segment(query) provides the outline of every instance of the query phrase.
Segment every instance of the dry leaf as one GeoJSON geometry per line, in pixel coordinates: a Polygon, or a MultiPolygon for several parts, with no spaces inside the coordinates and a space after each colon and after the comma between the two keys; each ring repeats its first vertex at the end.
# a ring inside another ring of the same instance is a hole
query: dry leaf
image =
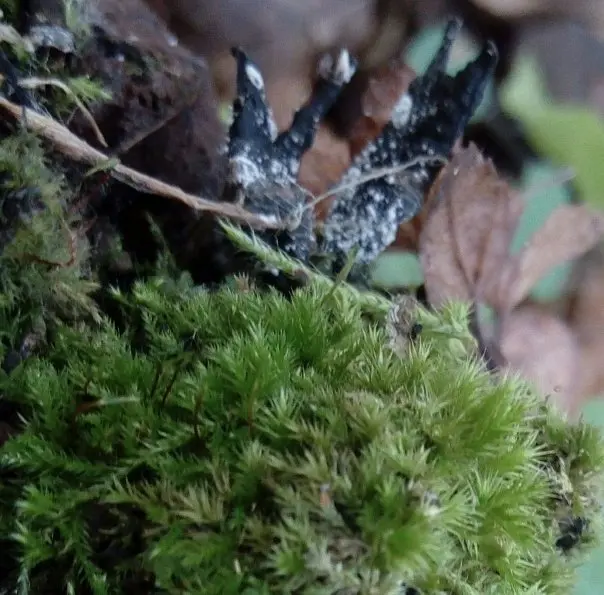
{"type": "Polygon", "coordinates": [[[578,393],[582,401],[585,401],[596,398],[601,398],[604,394],[604,334],[581,343],[581,352],[580,369],[577,375],[578,393]]]}
{"type": "MultiPolygon", "coordinates": [[[[315,196],[322,195],[340,180],[344,171],[350,166],[350,149],[347,141],[337,137],[331,130],[324,126],[319,129],[312,148],[302,158],[298,181],[301,185],[315,196]]],[[[323,220],[328,211],[331,201],[336,197],[329,197],[317,205],[316,209],[319,220],[323,220]]]]}
{"type": "Polygon", "coordinates": [[[519,253],[510,259],[501,273],[503,282],[500,286],[500,308],[510,309],[523,301],[537,282],[555,266],[577,258],[595,246],[604,234],[604,216],[582,205],[566,205],[556,209],[541,228],[536,232],[519,253]]]}
{"type": "Polygon", "coordinates": [[[372,70],[364,74],[365,79],[359,93],[356,121],[353,122],[347,135],[353,157],[361,151],[380,134],[385,125],[389,122],[394,108],[399,99],[407,90],[412,80],[416,77],[416,73],[399,59],[390,62],[384,66],[372,70]]]}
{"type": "Polygon", "coordinates": [[[491,161],[484,159],[476,146],[471,145],[468,149],[457,154],[452,161],[452,165],[457,175],[451,176],[450,186],[443,186],[443,190],[449,197],[450,211],[450,223],[455,240],[459,261],[469,284],[476,288],[483,279],[496,273],[508,255],[509,246],[515,232],[522,209],[522,201],[518,194],[512,190],[508,183],[499,177],[491,161]]]}
{"type": "Polygon", "coordinates": [[[477,148],[472,146],[457,152],[443,170],[431,190],[441,198],[429,213],[420,238],[420,257],[424,270],[426,293],[431,304],[439,305],[448,300],[457,299],[487,304],[494,309],[497,318],[496,331],[487,341],[501,354],[504,365],[513,369],[532,382],[536,388],[567,412],[576,413],[585,393],[604,381],[604,373],[600,374],[604,342],[604,307],[604,272],[591,288],[590,293],[575,299],[593,311],[597,310],[601,326],[599,331],[582,340],[573,327],[554,312],[532,304],[518,305],[525,300],[533,286],[555,265],[574,259],[593,247],[604,234],[604,217],[582,206],[570,205],[557,209],[518,254],[512,256],[509,251],[523,208],[523,199],[497,173],[491,162],[483,158],[477,148]]]}
{"type": "Polygon", "coordinates": [[[578,385],[577,381],[579,374],[581,357],[578,342],[568,325],[551,313],[535,305],[528,305],[516,309],[502,317],[500,324],[499,347],[509,366],[533,384],[540,393],[548,397],[563,410],[572,414],[576,411],[579,404],[578,385]]]}
{"type": "Polygon", "coordinates": [[[475,144],[459,150],[445,167],[435,184],[440,200],[429,214],[420,238],[420,257],[424,271],[426,291],[430,302],[435,305],[451,299],[473,300],[482,298],[482,293],[490,290],[494,283],[491,279],[498,273],[508,256],[509,245],[514,234],[522,209],[522,200],[504,180],[500,178],[491,162],[483,158],[475,144]]]}
{"type": "Polygon", "coordinates": [[[581,369],[577,380],[580,384],[580,393],[583,399],[593,398],[604,394],[604,322],[604,245],[600,245],[597,249],[593,250],[581,260],[575,269],[570,284],[573,291],[569,302],[568,323],[574,331],[581,346],[581,369]]]}
{"type": "MultiPolygon", "coordinates": [[[[431,187],[424,197],[424,203],[420,212],[411,220],[402,224],[399,228],[396,239],[393,243],[387,250],[402,250],[417,253],[419,252],[419,242],[422,231],[428,216],[432,209],[437,198],[439,184],[433,183],[431,187]]],[[[462,149],[461,138],[453,147],[452,154],[455,154],[462,149]]]]}
{"type": "Polygon", "coordinates": [[[425,290],[429,303],[438,307],[451,300],[471,301],[473,297],[471,288],[468,284],[458,259],[455,248],[455,244],[448,216],[448,207],[442,199],[428,218],[420,237],[420,261],[423,269],[425,290]]]}
{"type": "MultiPolygon", "coordinates": [[[[308,81],[312,76],[318,55],[335,48],[345,47],[356,56],[380,34],[381,23],[377,17],[377,0],[371,0],[264,0],[181,0],[169,2],[165,0],[144,0],[161,11],[169,27],[183,44],[209,61],[221,99],[230,99],[234,93],[234,79],[228,57],[232,46],[242,47],[259,66],[268,85],[277,79],[293,77],[308,81]]],[[[400,33],[399,43],[405,35],[404,28],[400,33]]]]}
{"type": "Polygon", "coordinates": [[[429,216],[421,236],[421,258],[424,270],[428,299],[436,305],[446,299],[469,299],[488,304],[501,314],[512,309],[524,300],[537,282],[555,266],[575,259],[597,244],[604,233],[604,216],[581,205],[567,205],[556,210],[517,255],[511,256],[509,251],[523,208],[523,198],[498,175],[492,163],[483,157],[476,146],[471,146],[456,153],[437,181],[440,201],[429,216]]]}
{"type": "Polygon", "coordinates": [[[577,264],[569,284],[571,292],[568,315],[569,323],[582,341],[588,341],[600,337],[604,338],[604,244],[600,244],[597,248],[589,252],[577,264]]]}

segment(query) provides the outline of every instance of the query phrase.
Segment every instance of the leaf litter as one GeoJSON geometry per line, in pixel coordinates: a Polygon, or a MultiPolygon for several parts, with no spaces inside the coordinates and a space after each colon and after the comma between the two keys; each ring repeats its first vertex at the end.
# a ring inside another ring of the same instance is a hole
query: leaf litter
{"type": "Polygon", "coordinates": [[[419,256],[424,272],[427,299],[432,306],[439,306],[450,300],[466,300],[490,308],[495,317],[492,324],[481,321],[478,326],[482,343],[493,353],[499,367],[515,370],[531,381],[545,394],[571,412],[575,412],[578,402],[585,397],[585,384],[577,379],[586,372],[581,368],[584,346],[574,326],[554,309],[530,302],[530,292],[537,282],[556,266],[577,259],[598,245],[604,234],[604,215],[583,205],[566,205],[555,210],[540,229],[514,254],[511,247],[527,198],[498,174],[492,162],[484,157],[474,144],[458,149],[437,178],[430,192],[437,197],[430,208],[419,241],[419,256]]]}

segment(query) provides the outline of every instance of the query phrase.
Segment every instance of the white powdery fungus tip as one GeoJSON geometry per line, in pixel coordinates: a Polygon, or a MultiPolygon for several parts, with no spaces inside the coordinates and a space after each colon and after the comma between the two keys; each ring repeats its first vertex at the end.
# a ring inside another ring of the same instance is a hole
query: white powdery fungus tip
{"type": "Polygon", "coordinates": [[[271,141],[275,141],[279,133],[279,130],[274,118],[273,111],[269,108],[267,111],[268,116],[267,120],[270,138],[271,138],[271,141]]]}
{"type": "Polygon", "coordinates": [[[264,223],[267,227],[271,228],[275,228],[282,223],[280,219],[277,216],[273,215],[261,214],[257,214],[256,217],[264,223]]]}
{"type": "Polygon", "coordinates": [[[173,34],[169,33],[164,36],[169,47],[173,48],[178,47],[179,43],[178,37],[173,34]]]}
{"type": "Polygon", "coordinates": [[[232,182],[236,183],[242,187],[242,189],[247,189],[252,185],[266,178],[266,174],[260,170],[257,164],[245,155],[239,155],[232,157],[229,163],[229,178],[232,182]]]}
{"type": "Polygon", "coordinates": [[[346,49],[342,49],[338,55],[336,61],[330,54],[326,54],[321,57],[317,69],[319,77],[325,80],[329,80],[341,86],[348,83],[354,74],[356,69],[356,64],[346,49]]]}
{"type": "Polygon", "coordinates": [[[264,83],[262,75],[259,69],[254,65],[248,62],[245,66],[246,75],[249,80],[257,90],[262,91],[264,90],[264,83]]]}
{"type": "Polygon", "coordinates": [[[337,60],[333,77],[337,83],[341,85],[346,84],[350,81],[355,72],[355,65],[349,53],[345,48],[340,53],[337,60]]]}
{"type": "Polygon", "coordinates": [[[333,68],[333,57],[329,54],[323,54],[320,59],[317,66],[317,74],[320,78],[325,79],[329,79],[333,68]]]}
{"type": "Polygon", "coordinates": [[[413,107],[413,101],[411,97],[408,93],[401,96],[395,105],[392,112],[391,119],[392,124],[397,128],[403,128],[409,120],[413,107]]]}

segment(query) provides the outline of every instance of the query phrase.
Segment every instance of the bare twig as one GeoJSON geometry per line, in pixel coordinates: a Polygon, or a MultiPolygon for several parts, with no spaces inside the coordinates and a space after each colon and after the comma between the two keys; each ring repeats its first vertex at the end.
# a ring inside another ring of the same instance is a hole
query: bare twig
{"type": "Polygon", "coordinates": [[[395,175],[404,171],[408,170],[417,165],[432,163],[446,163],[446,157],[439,155],[430,156],[426,155],[421,155],[405,163],[394,166],[376,169],[365,175],[358,177],[351,182],[336,186],[315,198],[308,206],[310,209],[327,198],[353,188],[355,188],[367,182],[391,175],[395,175]]]}
{"type": "MultiPolygon", "coordinates": [[[[279,229],[283,224],[276,216],[264,216],[249,212],[239,205],[214,201],[196,196],[186,192],[180,188],[163,182],[117,162],[107,171],[113,178],[139,191],[160,196],[180,202],[197,211],[203,211],[243,222],[257,229],[279,229]]],[[[9,114],[16,120],[20,120],[31,130],[53,144],[61,153],[77,162],[97,167],[111,160],[109,156],[93,147],[51,118],[12,102],[0,95],[0,109],[9,114]]]]}

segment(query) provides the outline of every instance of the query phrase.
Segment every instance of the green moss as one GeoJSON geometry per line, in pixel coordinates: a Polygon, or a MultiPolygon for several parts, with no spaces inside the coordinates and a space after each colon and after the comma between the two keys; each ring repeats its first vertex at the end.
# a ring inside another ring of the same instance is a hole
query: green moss
{"type": "Polygon", "coordinates": [[[12,23],[16,21],[20,8],[20,0],[0,0],[0,10],[4,16],[7,22],[12,23]]]}
{"type": "Polygon", "coordinates": [[[10,323],[10,328],[19,327],[25,332],[32,321],[41,318],[68,317],[87,315],[96,316],[96,308],[88,295],[97,287],[84,273],[88,255],[88,247],[84,236],[78,232],[78,217],[69,210],[71,191],[60,170],[48,166],[46,155],[36,137],[22,130],[0,140],[0,288],[5,308],[2,312],[4,327],[10,323]]]}
{"type": "MultiPolygon", "coordinates": [[[[98,287],[90,269],[88,240],[83,232],[78,209],[73,207],[78,198],[83,174],[78,168],[68,163],[19,123],[4,120],[0,132],[0,289],[5,309],[2,313],[4,330],[0,333],[6,343],[16,339],[18,344],[33,326],[42,326],[58,317],[68,319],[97,315],[97,309],[89,295],[98,287]],[[19,329],[19,337],[8,337],[15,329],[19,329]]],[[[48,109],[53,116],[72,115],[78,101],[85,104],[107,99],[108,95],[99,84],[87,77],[71,77],[65,72],[64,61],[53,62],[26,51],[14,40],[2,44],[2,51],[17,70],[39,80],[55,79],[63,81],[70,92],[52,85],[42,84],[31,90],[33,102],[48,109]]],[[[14,23],[19,9],[18,2],[1,3],[5,22],[14,23]]]]}
{"type": "Polygon", "coordinates": [[[594,483],[602,466],[604,451],[599,433],[584,424],[570,425],[513,377],[495,381],[471,355],[463,325],[464,308],[455,305],[437,315],[418,311],[425,331],[402,358],[389,349],[383,326],[365,322],[358,301],[313,284],[288,300],[278,294],[224,289],[213,293],[159,279],[136,286],[132,295],[115,294],[123,309],[122,332],[107,320],[96,326],[60,326],[45,356],[29,360],[0,382],[3,399],[20,409],[23,428],[0,448],[2,533],[10,536],[14,565],[11,576],[24,592],[39,593],[42,587],[73,592],[240,593],[405,593],[405,584],[429,593],[566,593],[573,577],[573,559],[558,552],[559,519],[577,515],[595,520],[594,483]]]}
{"type": "MultiPolygon", "coordinates": [[[[89,296],[96,286],[84,233],[71,240],[80,223],[74,204],[82,172],[65,173],[35,137],[12,127],[0,142],[2,217],[0,232],[0,360],[28,345],[28,356],[0,372],[0,593],[211,593],[382,594],[440,593],[459,594],[566,593],[573,580],[575,563],[590,546],[599,523],[598,496],[604,453],[601,435],[587,424],[569,424],[518,379],[493,377],[477,360],[464,305],[452,305],[440,312],[415,311],[424,331],[402,354],[391,350],[384,322],[391,303],[383,297],[336,284],[230,227],[225,228],[234,241],[267,263],[310,283],[291,297],[246,289],[243,282],[212,292],[193,287],[184,276],[173,281],[173,262],[163,257],[161,277],[136,284],[132,293],[113,292],[107,318],[89,296]]],[[[82,78],[78,95],[94,101],[96,91],[82,78]]],[[[63,113],[52,94],[53,113],[63,113]]]]}

